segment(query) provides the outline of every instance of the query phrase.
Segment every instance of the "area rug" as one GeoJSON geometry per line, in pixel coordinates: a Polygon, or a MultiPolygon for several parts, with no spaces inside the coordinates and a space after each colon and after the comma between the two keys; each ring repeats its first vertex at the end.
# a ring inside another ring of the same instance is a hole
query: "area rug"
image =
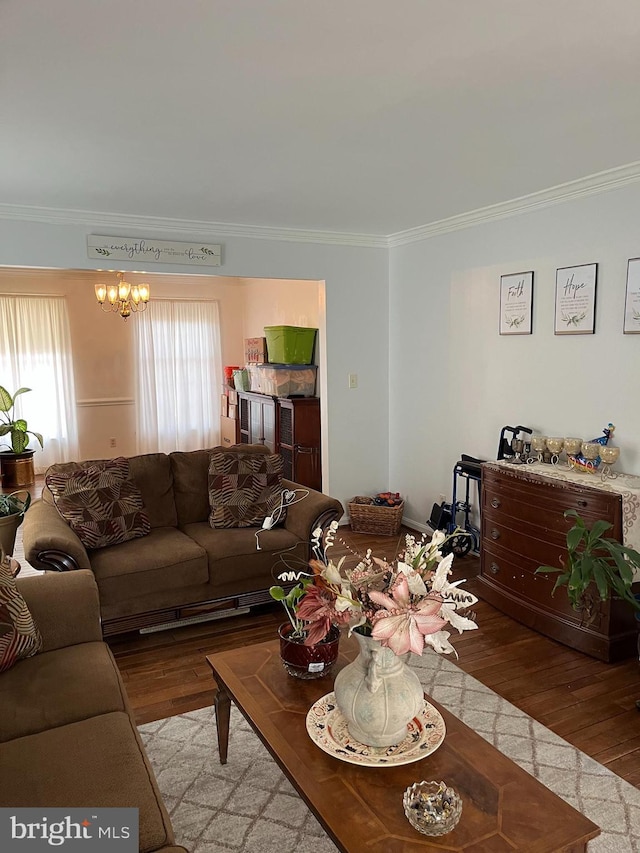
{"type": "MultiPolygon", "coordinates": [[[[216,745],[215,715],[210,707],[139,727],[174,826],[177,839],[193,853],[232,851],[239,853],[334,853],[337,849],[291,786],[240,713],[232,706],[228,765],[220,766],[216,745]]],[[[427,693],[537,779],[600,826],[602,835],[588,844],[589,853],[640,853],[640,791],[547,729],[444,658],[433,653],[414,660],[415,668],[427,693]]],[[[545,823],[541,816],[541,835],[545,823]]]]}

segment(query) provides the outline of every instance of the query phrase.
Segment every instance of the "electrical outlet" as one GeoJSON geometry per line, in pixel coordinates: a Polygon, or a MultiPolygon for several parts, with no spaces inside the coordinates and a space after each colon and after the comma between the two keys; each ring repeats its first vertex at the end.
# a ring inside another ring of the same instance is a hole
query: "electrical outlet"
{"type": "Polygon", "coordinates": [[[349,389],[356,389],[358,386],[358,377],[356,373],[349,373],[348,376],[348,385],[349,389]]]}
{"type": "Polygon", "coordinates": [[[117,438],[113,437],[109,439],[109,445],[111,448],[115,448],[117,444],[116,439],[117,438]]]}

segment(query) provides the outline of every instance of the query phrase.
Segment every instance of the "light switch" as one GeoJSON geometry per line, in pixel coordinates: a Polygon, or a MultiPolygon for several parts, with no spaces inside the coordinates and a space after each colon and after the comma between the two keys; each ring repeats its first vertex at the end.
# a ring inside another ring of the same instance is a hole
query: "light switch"
{"type": "Polygon", "coordinates": [[[349,373],[348,376],[348,385],[349,389],[356,389],[358,386],[358,377],[356,373],[349,373]]]}

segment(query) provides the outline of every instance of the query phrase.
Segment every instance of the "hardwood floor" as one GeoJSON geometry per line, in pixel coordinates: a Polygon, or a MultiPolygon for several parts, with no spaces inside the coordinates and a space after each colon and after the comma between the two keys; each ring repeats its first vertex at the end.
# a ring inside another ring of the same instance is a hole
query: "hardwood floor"
{"type": "MultiPolygon", "coordinates": [[[[540,635],[503,614],[481,600],[475,609],[479,629],[451,638],[459,654],[457,666],[635,786],[640,787],[640,715],[635,704],[640,697],[640,671],[636,658],[610,665],[584,655],[540,635]]],[[[109,641],[121,671],[139,724],[211,705],[214,688],[205,654],[273,639],[282,618],[281,606],[274,603],[242,616],[140,636],[135,634],[109,641]]],[[[362,554],[370,547],[376,555],[392,559],[404,537],[378,537],[353,533],[347,528],[340,528],[342,543],[336,542],[334,558],[351,550],[362,554]]],[[[479,559],[471,555],[454,560],[454,578],[468,578],[467,588],[474,593],[474,580],[479,568],[479,559]]]]}

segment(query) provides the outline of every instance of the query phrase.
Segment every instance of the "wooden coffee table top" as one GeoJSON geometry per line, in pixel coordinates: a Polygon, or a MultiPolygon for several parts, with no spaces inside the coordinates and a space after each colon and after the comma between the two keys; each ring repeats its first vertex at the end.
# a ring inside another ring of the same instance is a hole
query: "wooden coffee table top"
{"type": "MultiPolygon", "coordinates": [[[[289,677],[280,663],[278,640],[207,656],[219,689],[216,707],[219,718],[219,746],[222,760],[226,761],[225,712],[228,720],[228,697],[235,703],[340,850],[379,853],[410,853],[423,850],[462,851],[466,853],[507,853],[513,851],[578,853],[587,849],[587,842],[601,833],[598,827],[484,740],[436,702],[428,698],[444,717],[448,734],[438,751],[416,763],[401,766],[373,768],[346,763],[325,753],[311,740],[306,729],[306,715],[313,702],[332,691],[335,674],[358,654],[355,640],[342,639],[340,656],[332,673],[321,679],[305,681],[289,677]],[[462,818],[455,829],[441,838],[429,838],[412,829],[403,812],[402,795],[411,783],[423,780],[443,780],[456,789],[463,799],[462,818]]],[[[233,737],[228,748],[233,761],[233,737]]]]}

